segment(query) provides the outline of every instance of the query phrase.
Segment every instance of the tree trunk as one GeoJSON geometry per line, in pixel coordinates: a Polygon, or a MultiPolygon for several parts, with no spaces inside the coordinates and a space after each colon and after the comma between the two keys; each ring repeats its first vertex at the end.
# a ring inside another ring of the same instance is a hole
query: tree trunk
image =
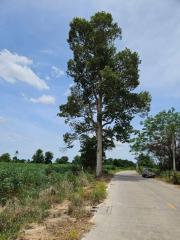
{"type": "Polygon", "coordinates": [[[173,170],[175,173],[176,169],[176,162],[175,157],[176,159],[176,155],[175,150],[176,152],[175,147],[175,135],[173,132],[172,137],[172,146],[173,160],[173,170]]]}
{"type": "Polygon", "coordinates": [[[97,134],[96,132],[97,139],[97,157],[96,172],[96,176],[99,177],[102,175],[102,166],[103,158],[102,160],[103,155],[102,138],[102,98],[103,97],[99,96],[97,106],[97,134]]]}

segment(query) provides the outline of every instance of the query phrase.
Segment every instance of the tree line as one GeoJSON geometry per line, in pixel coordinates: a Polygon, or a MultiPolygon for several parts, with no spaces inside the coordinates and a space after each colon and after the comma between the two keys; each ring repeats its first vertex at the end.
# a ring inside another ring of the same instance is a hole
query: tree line
{"type": "MultiPolygon", "coordinates": [[[[9,153],[5,153],[0,156],[0,162],[19,163],[26,163],[47,164],[54,164],[52,163],[61,164],[70,164],[77,165],[81,168],[89,170],[94,171],[96,166],[96,155],[94,149],[94,145],[89,145],[89,140],[88,142],[88,148],[86,144],[83,149],[81,147],[80,151],[80,155],[76,155],[70,163],[68,156],[63,156],[59,158],[56,158],[54,162],[53,161],[53,153],[49,151],[44,154],[43,150],[39,149],[36,151],[31,160],[30,159],[24,160],[26,159],[19,159],[18,156],[18,152],[17,150],[13,158],[12,159],[9,153]]],[[[127,160],[119,159],[108,158],[104,158],[104,165],[112,166],[120,168],[124,168],[135,167],[135,163],[131,161],[127,160]]]]}
{"type": "MultiPolygon", "coordinates": [[[[9,153],[5,153],[1,155],[0,156],[0,162],[7,162],[24,163],[35,163],[48,164],[52,164],[54,155],[52,152],[48,151],[44,153],[42,149],[39,149],[33,154],[32,159],[21,159],[18,157],[19,153],[17,150],[12,158],[11,157],[9,153]]],[[[67,156],[63,156],[59,158],[57,158],[55,159],[55,163],[64,164],[68,163],[69,159],[67,156]]]]}

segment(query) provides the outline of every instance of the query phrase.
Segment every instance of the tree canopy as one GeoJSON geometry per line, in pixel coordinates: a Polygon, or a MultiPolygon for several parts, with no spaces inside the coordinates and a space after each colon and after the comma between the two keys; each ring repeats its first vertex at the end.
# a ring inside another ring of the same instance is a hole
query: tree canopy
{"type": "Polygon", "coordinates": [[[5,153],[1,155],[0,158],[0,162],[10,162],[11,160],[10,154],[9,153],[5,153]]]}
{"type": "Polygon", "coordinates": [[[38,149],[32,157],[32,161],[35,163],[44,163],[44,157],[43,150],[39,149],[38,149]]]}
{"type": "Polygon", "coordinates": [[[153,157],[155,161],[157,161],[160,166],[167,169],[172,169],[173,165],[173,144],[175,147],[175,155],[176,167],[180,170],[180,113],[175,111],[173,108],[167,111],[163,111],[159,113],[153,117],[149,117],[142,123],[143,127],[142,130],[136,131],[135,136],[132,140],[131,148],[133,152],[137,155],[142,154],[149,154],[153,157]]]}
{"type": "Polygon", "coordinates": [[[57,158],[56,161],[56,163],[60,164],[64,164],[68,163],[69,159],[67,156],[62,156],[61,158],[57,158]]]}
{"type": "Polygon", "coordinates": [[[45,154],[45,160],[44,158],[45,164],[51,164],[52,162],[53,157],[53,153],[49,151],[48,150],[45,154]]]}
{"type": "Polygon", "coordinates": [[[121,28],[114,22],[111,14],[104,12],[98,12],[88,20],[81,18],[74,18],[70,24],[70,28],[68,40],[69,46],[73,53],[73,58],[68,61],[68,75],[73,78],[74,84],[71,88],[71,92],[67,99],[67,103],[60,106],[60,111],[58,115],[65,118],[65,122],[70,125],[72,131],[64,135],[64,139],[68,146],[72,147],[72,141],[81,137],[84,133],[88,134],[95,133],[97,142],[97,162],[96,173],[98,177],[102,172],[102,165],[103,147],[102,145],[103,137],[112,141],[117,140],[123,142],[127,141],[132,130],[131,121],[136,113],[145,113],[149,110],[150,96],[147,91],[138,93],[134,91],[139,85],[139,68],[140,61],[137,53],[128,49],[118,52],[115,45],[115,41],[121,38],[121,28]]]}

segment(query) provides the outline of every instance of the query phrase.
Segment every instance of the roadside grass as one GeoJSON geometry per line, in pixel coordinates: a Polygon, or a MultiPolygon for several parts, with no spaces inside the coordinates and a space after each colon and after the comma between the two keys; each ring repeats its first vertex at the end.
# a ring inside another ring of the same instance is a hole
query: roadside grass
{"type": "Polygon", "coordinates": [[[110,180],[110,175],[106,174],[102,179],[96,179],[94,175],[87,172],[82,172],[77,166],[69,165],[62,165],[56,164],[50,165],[36,164],[0,163],[0,206],[3,206],[3,211],[0,212],[0,240],[7,240],[16,239],[20,230],[30,223],[42,223],[48,216],[50,207],[51,209],[54,204],[61,204],[65,200],[69,200],[68,212],[69,216],[75,218],[76,222],[72,224],[70,229],[67,223],[64,236],[68,236],[66,230],[70,231],[67,239],[78,239],[86,228],[87,223],[92,214],[88,207],[96,205],[102,201],[106,196],[106,182],[110,180]],[[81,228],[77,223],[81,221],[81,228]],[[80,235],[78,231],[82,232],[80,235]]]}
{"type": "MultiPolygon", "coordinates": [[[[163,180],[161,181],[167,182],[173,184],[180,185],[180,171],[173,172],[172,170],[160,170],[160,169],[156,167],[157,168],[151,168],[151,169],[156,175],[156,179],[163,180]]],[[[142,174],[144,167],[140,168],[136,171],[140,174],[142,174]]]]}
{"type": "Polygon", "coordinates": [[[180,185],[180,171],[176,171],[175,173],[172,171],[161,171],[157,176],[157,178],[166,182],[178,185],[180,185]]]}
{"type": "Polygon", "coordinates": [[[93,204],[97,204],[104,200],[106,197],[106,184],[103,182],[98,181],[95,186],[91,193],[90,198],[93,204]]]}

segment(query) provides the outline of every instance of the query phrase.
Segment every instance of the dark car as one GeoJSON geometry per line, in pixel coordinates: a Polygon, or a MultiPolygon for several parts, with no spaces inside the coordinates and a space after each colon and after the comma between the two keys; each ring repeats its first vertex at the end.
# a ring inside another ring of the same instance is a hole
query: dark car
{"type": "Polygon", "coordinates": [[[148,168],[144,169],[142,173],[142,177],[147,178],[154,178],[155,177],[155,173],[150,169],[146,169],[148,168]]]}

